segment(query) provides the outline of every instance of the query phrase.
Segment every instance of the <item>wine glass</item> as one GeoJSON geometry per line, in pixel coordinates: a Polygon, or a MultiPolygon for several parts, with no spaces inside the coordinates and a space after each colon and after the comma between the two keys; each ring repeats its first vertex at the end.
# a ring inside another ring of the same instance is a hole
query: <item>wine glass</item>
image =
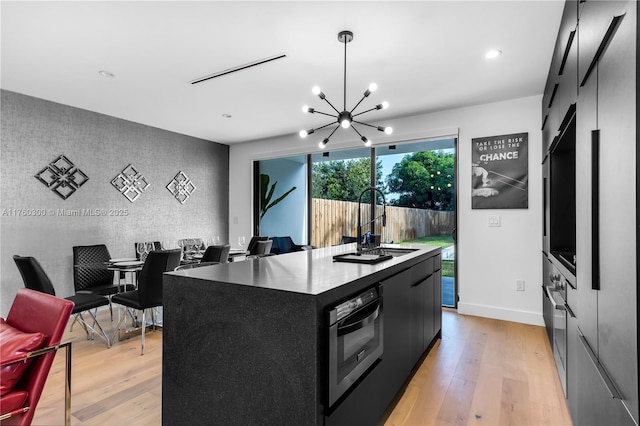
{"type": "Polygon", "coordinates": [[[238,239],[238,244],[241,250],[244,246],[245,242],[245,237],[243,236],[239,236],[238,239]]]}
{"type": "Polygon", "coordinates": [[[139,242],[137,243],[136,244],[136,252],[137,252],[139,256],[138,256],[141,261],[146,250],[146,244],[143,242],[139,242]]]}
{"type": "Polygon", "coordinates": [[[164,240],[162,243],[162,249],[165,250],[169,250],[173,248],[172,246],[172,242],[169,240],[164,240]]]}
{"type": "Polygon", "coordinates": [[[146,245],[146,250],[145,250],[147,254],[150,252],[155,250],[155,243],[153,242],[146,242],[145,247],[146,245]]]}
{"type": "Polygon", "coordinates": [[[218,246],[216,245],[220,245],[220,237],[217,235],[215,235],[212,240],[212,244],[218,246]]]}

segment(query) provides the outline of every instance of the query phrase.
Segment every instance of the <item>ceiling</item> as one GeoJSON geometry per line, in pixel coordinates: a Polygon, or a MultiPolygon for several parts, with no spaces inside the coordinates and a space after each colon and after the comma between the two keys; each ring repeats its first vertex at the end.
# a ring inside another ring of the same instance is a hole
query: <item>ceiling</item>
{"type": "Polygon", "coordinates": [[[343,106],[344,45],[336,38],[341,29],[354,32],[354,40],[347,45],[347,109],[355,106],[370,82],[376,81],[379,89],[363,102],[356,112],[368,109],[385,100],[391,105],[388,109],[370,112],[357,118],[375,125],[392,125],[394,117],[542,94],[563,9],[564,1],[351,1],[347,2],[309,1],[81,2],[1,2],[1,88],[208,140],[230,144],[292,133],[329,123],[331,118],[302,113],[303,104],[330,113],[329,107],[310,91],[317,84],[340,111],[343,106]],[[287,57],[197,84],[189,84],[197,78],[282,53],[287,57]],[[504,53],[493,61],[483,58],[488,49],[500,49],[504,53]],[[114,78],[100,76],[101,69],[115,74],[114,78]]]}

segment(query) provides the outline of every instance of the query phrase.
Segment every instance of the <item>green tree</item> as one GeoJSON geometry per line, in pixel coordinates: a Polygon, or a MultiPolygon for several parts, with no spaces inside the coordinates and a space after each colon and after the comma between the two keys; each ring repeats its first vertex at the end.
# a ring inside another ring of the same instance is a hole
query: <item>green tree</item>
{"type": "MultiPolygon", "coordinates": [[[[313,189],[312,194],[313,198],[357,202],[360,194],[366,188],[371,186],[370,181],[370,172],[371,162],[369,158],[361,158],[350,160],[338,160],[314,163],[312,168],[313,174],[313,189]]],[[[381,189],[383,188],[382,170],[382,162],[376,161],[376,186],[381,189]]],[[[370,194],[363,195],[363,202],[369,202],[370,198],[370,194]]],[[[381,203],[381,199],[376,201],[381,203]]]]}
{"type": "Polygon", "coordinates": [[[398,163],[394,166],[392,172],[386,178],[388,192],[398,193],[399,197],[390,204],[399,206],[438,210],[453,210],[454,194],[454,154],[442,151],[423,151],[407,155],[398,163]]]}

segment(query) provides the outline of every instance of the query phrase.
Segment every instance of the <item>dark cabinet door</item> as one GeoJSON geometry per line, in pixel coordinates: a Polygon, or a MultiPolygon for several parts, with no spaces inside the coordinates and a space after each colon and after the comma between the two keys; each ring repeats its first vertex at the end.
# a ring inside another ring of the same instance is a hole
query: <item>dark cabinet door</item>
{"type": "Polygon", "coordinates": [[[576,111],[576,211],[582,212],[576,218],[576,248],[577,264],[587,266],[579,271],[577,278],[577,306],[579,326],[585,337],[592,347],[597,348],[597,291],[592,289],[592,271],[591,267],[593,263],[592,250],[592,174],[593,169],[592,140],[592,132],[598,128],[597,117],[597,90],[598,82],[596,70],[584,86],[580,87],[576,111]]]}
{"type": "Polygon", "coordinates": [[[425,304],[425,299],[427,284],[427,280],[423,280],[411,286],[411,338],[410,342],[411,352],[411,363],[413,367],[424,351],[424,330],[425,324],[424,320],[425,304]]]}
{"type": "Polygon", "coordinates": [[[425,288],[424,295],[423,323],[422,350],[424,352],[434,337],[435,317],[434,319],[435,293],[435,273],[425,280],[424,284],[425,288]]]}
{"type": "Polygon", "coordinates": [[[598,51],[609,30],[615,16],[620,14],[628,1],[612,1],[590,0],[584,3],[579,18],[578,32],[580,53],[579,56],[578,69],[579,83],[583,85],[587,77],[594,69],[594,65],[597,59],[598,51]]]}
{"type": "MultiPolygon", "coordinates": [[[[438,264],[433,266],[438,269],[433,273],[434,281],[434,289],[433,312],[433,334],[432,338],[437,336],[440,334],[442,326],[442,281],[441,262],[438,258],[437,262],[438,264]]],[[[431,342],[427,342],[428,345],[431,342]]]]}
{"type": "Polygon", "coordinates": [[[634,417],[638,422],[637,281],[637,214],[635,203],[637,191],[636,132],[636,95],[635,91],[636,83],[636,45],[637,29],[636,14],[637,2],[628,2],[629,9],[599,60],[597,67],[598,91],[598,125],[600,138],[599,195],[600,289],[598,295],[598,338],[597,355],[600,362],[609,372],[634,417]]]}
{"type": "Polygon", "coordinates": [[[578,41],[576,36],[577,16],[578,11],[577,6],[577,1],[566,1],[562,20],[556,44],[554,58],[557,62],[555,71],[557,75],[558,87],[553,106],[553,114],[557,116],[552,120],[557,126],[549,130],[555,135],[559,131],[563,120],[571,104],[576,103],[578,83],[578,41]]]}
{"type": "Polygon", "coordinates": [[[602,370],[585,340],[578,336],[578,340],[576,357],[577,363],[577,386],[579,390],[577,397],[577,418],[573,418],[575,424],[583,426],[591,426],[614,425],[619,426],[634,425],[634,421],[627,411],[620,399],[612,397],[612,391],[611,384],[604,380],[606,372],[602,370]]]}
{"type": "Polygon", "coordinates": [[[567,340],[566,363],[566,397],[571,417],[575,423],[578,418],[578,379],[577,375],[578,367],[578,356],[577,351],[579,347],[578,334],[578,327],[576,317],[572,315],[570,309],[567,313],[567,340]]]}
{"type": "Polygon", "coordinates": [[[394,397],[399,388],[403,385],[412,368],[410,347],[412,318],[411,313],[412,306],[411,291],[411,270],[408,269],[382,282],[384,306],[383,333],[384,351],[381,366],[384,387],[382,391],[382,403],[386,406],[394,397]]]}

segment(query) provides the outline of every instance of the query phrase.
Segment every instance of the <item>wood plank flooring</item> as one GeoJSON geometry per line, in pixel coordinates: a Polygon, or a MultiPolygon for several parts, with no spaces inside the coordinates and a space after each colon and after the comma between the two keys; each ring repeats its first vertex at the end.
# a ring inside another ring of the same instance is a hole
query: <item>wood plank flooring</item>
{"type": "MultiPolygon", "coordinates": [[[[397,404],[383,424],[390,426],[468,425],[572,425],[544,328],[502,321],[459,315],[452,309],[443,312],[443,338],[437,342],[414,375],[397,404]]],[[[88,341],[77,324],[72,333],[67,329],[64,340],[73,340],[72,359],[72,425],[161,425],[162,332],[147,333],[145,356],[140,356],[140,336],[116,343],[108,350],[103,340],[88,341]]],[[[57,355],[34,419],[33,425],[60,425],[64,422],[63,403],[64,352],[57,355]]],[[[110,323],[105,310],[100,317],[102,323],[115,328],[116,321],[110,323]]]]}

